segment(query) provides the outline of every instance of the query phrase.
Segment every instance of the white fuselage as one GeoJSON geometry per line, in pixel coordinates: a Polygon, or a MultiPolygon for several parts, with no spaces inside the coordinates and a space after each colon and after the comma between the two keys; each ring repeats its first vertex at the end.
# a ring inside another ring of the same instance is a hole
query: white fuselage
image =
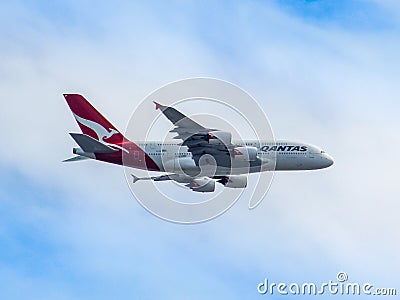
{"type": "MultiPolygon", "coordinates": [[[[230,168],[226,168],[218,166],[213,174],[217,175],[238,174],[243,174],[271,170],[283,171],[288,170],[312,170],[325,168],[333,165],[333,159],[323,150],[313,145],[303,143],[279,140],[274,142],[264,141],[253,141],[231,142],[237,146],[257,147],[257,160],[252,162],[245,162],[232,160],[232,164],[230,168]]],[[[175,173],[177,174],[200,168],[195,164],[191,154],[186,146],[180,146],[179,141],[173,141],[167,142],[149,142],[137,143],[153,160],[160,168],[160,171],[175,173]]]]}

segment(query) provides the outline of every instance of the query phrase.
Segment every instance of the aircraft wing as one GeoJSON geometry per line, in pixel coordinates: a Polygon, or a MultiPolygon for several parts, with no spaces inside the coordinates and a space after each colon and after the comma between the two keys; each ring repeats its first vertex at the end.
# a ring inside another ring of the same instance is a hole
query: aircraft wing
{"type": "Polygon", "coordinates": [[[213,156],[219,166],[230,167],[231,163],[230,154],[233,148],[231,141],[231,132],[224,132],[217,129],[208,128],[204,127],[172,107],[162,105],[156,102],[154,102],[156,106],[171,122],[175,127],[170,132],[178,133],[173,139],[180,139],[184,142],[180,145],[188,147],[188,151],[191,152],[196,165],[199,165],[199,160],[202,155],[209,154],[213,156]]]}

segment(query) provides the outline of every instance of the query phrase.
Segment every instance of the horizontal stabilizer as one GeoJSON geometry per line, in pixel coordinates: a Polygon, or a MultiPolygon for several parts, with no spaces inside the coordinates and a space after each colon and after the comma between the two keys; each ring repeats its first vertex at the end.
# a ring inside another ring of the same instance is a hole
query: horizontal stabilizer
{"type": "Polygon", "coordinates": [[[78,161],[90,159],[88,157],[80,156],[76,156],[65,160],[62,161],[65,162],[69,162],[78,161]]]}
{"type": "Polygon", "coordinates": [[[84,152],[93,153],[111,153],[119,151],[108,146],[89,136],[85,134],[73,133],[69,133],[72,137],[82,149],[84,152]]]}

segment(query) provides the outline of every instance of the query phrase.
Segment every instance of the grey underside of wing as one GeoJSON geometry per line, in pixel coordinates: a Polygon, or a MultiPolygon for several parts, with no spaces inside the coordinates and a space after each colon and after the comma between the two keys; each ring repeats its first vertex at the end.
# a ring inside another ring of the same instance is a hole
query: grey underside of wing
{"type": "Polygon", "coordinates": [[[165,116],[176,126],[183,127],[190,129],[195,129],[199,130],[206,129],[201,125],[191,119],[180,112],[174,108],[165,106],[161,106],[160,109],[165,116]]]}
{"type": "Polygon", "coordinates": [[[176,127],[169,132],[178,133],[173,139],[182,139],[182,146],[187,146],[189,152],[191,152],[196,165],[199,165],[200,157],[205,154],[208,154],[213,156],[219,166],[223,166],[230,167],[230,155],[226,145],[211,145],[208,141],[208,132],[218,130],[216,129],[206,128],[191,119],[172,107],[161,106],[160,108],[162,112],[171,122],[176,127]]]}

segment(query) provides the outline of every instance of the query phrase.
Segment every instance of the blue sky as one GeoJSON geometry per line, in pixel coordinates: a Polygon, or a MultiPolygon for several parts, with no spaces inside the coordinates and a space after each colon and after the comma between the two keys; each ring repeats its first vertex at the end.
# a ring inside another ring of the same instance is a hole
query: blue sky
{"type": "Polygon", "coordinates": [[[393,155],[400,146],[398,136],[399,120],[398,87],[400,64],[399,20],[400,8],[396,1],[260,1],[204,3],[198,2],[181,2],[136,4],[122,1],[106,4],[72,1],[21,1],[0,4],[0,84],[2,95],[3,144],[0,150],[0,265],[1,299],[220,299],[251,299],[259,297],[256,286],[265,276],[276,282],[326,281],[335,278],[337,272],[346,270],[351,280],[372,283],[378,287],[398,287],[400,239],[395,229],[399,227],[397,197],[399,190],[397,180],[399,157],[393,155]],[[81,92],[120,129],[124,129],[132,111],[151,91],[169,82],[193,76],[217,77],[237,84],[254,96],[267,113],[277,137],[313,143],[325,148],[335,159],[335,167],[319,172],[277,174],[266,198],[256,210],[248,211],[246,201],[239,202],[225,214],[212,222],[191,226],[173,224],[157,219],[142,208],[131,195],[121,168],[95,162],[61,164],[62,160],[70,156],[74,144],[67,133],[78,129],[62,97],[63,92],[81,92]]]}

